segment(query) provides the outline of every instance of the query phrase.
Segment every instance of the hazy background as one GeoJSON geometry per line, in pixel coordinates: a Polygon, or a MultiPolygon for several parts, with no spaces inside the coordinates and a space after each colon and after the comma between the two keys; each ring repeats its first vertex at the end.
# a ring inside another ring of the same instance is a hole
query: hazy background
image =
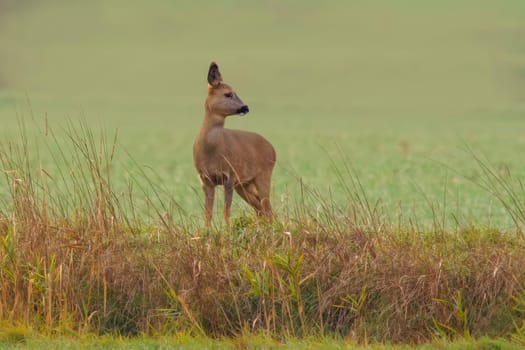
{"type": "Polygon", "coordinates": [[[19,114],[28,117],[32,109],[36,124],[43,125],[46,113],[51,125],[58,127],[70,120],[86,120],[89,125],[111,131],[118,128],[121,145],[141,163],[154,169],[160,182],[194,215],[200,213],[200,190],[192,164],[191,145],[203,118],[207,68],[213,59],[219,64],[225,80],[233,85],[252,111],[245,118],[231,117],[227,126],[258,131],[273,142],[279,153],[274,185],[274,205],[285,207],[296,192],[298,177],[312,186],[339,192],[329,157],[344,159],[356,168],[372,200],[381,199],[393,212],[403,204],[407,212],[424,218],[428,213],[426,197],[439,202],[448,191],[454,203],[449,210],[470,219],[487,220],[489,210],[496,221],[505,222],[504,214],[488,195],[468,180],[478,173],[464,146],[468,144],[495,163],[496,167],[518,179],[524,176],[525,125],[525,2],[517,0],[491,1],[420,1],[410,0],[388,1],[167,1],[0,1],[0,134],[13,136],[19,114]]]}

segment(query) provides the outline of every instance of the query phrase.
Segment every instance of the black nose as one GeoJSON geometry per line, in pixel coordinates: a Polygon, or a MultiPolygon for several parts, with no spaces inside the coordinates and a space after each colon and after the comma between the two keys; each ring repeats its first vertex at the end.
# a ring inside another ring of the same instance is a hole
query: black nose
{"type": "Polygon", "coordinates": [[[237,113],[240,114],[245,114],[249,112],[249,107],[247,105],[243,105],[242,107],[238,109],[237,113]]]}

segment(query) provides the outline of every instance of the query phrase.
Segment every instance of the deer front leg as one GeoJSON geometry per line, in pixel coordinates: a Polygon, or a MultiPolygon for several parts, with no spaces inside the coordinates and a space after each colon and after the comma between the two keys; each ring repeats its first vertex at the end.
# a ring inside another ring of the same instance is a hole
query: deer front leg
{"type": "Polygon", "coordinates": [[[215,192],[215,187],[211,185],[207,184],[203,184],[203,188],[205,196],[205,218],[206,226],[209,227],[211,223],[213,212],[213,208],[215,192]]]}
{"type": "Polygon", "coordinates": [[[231,208],[233,193],[233,184],[231,181],[227,181],[224,185],[224,215],[225,221],[228,226],[230,225],[230,218],[231,208]]]}

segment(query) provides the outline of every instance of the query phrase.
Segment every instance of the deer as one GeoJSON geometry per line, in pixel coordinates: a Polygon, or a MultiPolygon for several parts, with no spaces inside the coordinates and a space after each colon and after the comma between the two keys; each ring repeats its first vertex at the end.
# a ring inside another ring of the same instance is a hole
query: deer
{"type": "Polygon", "coordinates": [[[244,116],[250,111],[248,106],[242,101],[230,85],[225,83],[216,63],[212,62],[209,67],[207,79],[208,85],[208,92],[205,102],[205,116],[193,146],[194,164],[201,182],[205,200],[205,222],[207,227],[211,225],[216,186],[224,186],[224,221],[230,226],[231,205],[234,191],[255,210],[257,216],[272,222],[273,215],[270,200],[271,179],[274,166],[276,162],[276,153],[272,144],[259,134],[253,132],[224,128],[225,120],[228,116],[237,115],[244,116]]]}

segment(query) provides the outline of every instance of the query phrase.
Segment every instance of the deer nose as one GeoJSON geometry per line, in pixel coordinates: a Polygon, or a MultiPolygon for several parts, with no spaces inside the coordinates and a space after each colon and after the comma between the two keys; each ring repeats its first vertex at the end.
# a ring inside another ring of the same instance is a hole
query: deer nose
{"type": "Polygon", "coordinates": [[[241,115],[247,114],[249,111],[249,107],[247,105],[243,105],[242,107],[238,109],[237,113],[241,115]]]}

